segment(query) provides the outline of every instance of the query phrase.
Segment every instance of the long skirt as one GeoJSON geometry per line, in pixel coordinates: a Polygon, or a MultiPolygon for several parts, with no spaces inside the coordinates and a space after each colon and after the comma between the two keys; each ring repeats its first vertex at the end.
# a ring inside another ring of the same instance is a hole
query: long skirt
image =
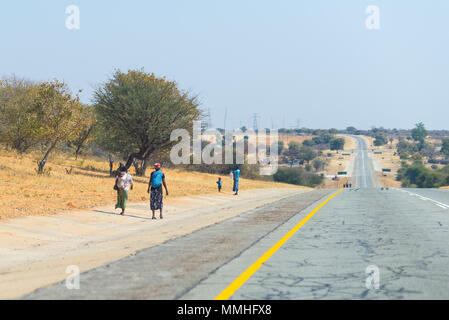
{"type": "Polygon", "coordinates": [[[239,180],[234,180],[233,189],[234,192],[238,192],[239,190],[239,180]]]}
{"type": "Polygon", "coordinates": [[[121,208],[123,210],[125,210],[127,201],[128,199],[128,195],[129,191],[123,190],[118,190],[117,193],[117,203],[115,206],[116,210],[117,208],[121,208]]]}
{"type": "Polygon", "coordinates": [[[158,210],[163,208],[163,193],[162,186],[160,186],[156,188],[151,187],[150,206],[151,210],[158,210]]]}

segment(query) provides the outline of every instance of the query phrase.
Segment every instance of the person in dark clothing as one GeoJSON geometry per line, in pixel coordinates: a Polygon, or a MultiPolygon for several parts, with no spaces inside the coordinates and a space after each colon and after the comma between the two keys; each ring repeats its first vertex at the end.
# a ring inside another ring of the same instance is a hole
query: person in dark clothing
{"type": "Polygon", "coordinates": [[[156,219],[155,214],[155,210],[160,210],[160,219],[163,219],[163,213],[162,215],[163,207],[163,195],[162,184],[164,187],[168,197],[168,190],[166,184],[165,177],[164,173],[160,170],[161,166],[158,162],[154,166],[155,170],[151,174],[148,188],[147,192],[150,193],[151,191],[150,200],[150,207],[152,211],[152,219],[156,219]]]}

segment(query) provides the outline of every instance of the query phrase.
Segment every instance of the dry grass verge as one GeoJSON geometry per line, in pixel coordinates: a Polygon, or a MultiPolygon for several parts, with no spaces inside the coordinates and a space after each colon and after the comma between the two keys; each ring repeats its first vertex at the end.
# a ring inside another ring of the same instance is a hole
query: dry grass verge
{"type": "MultiPolygon", "coordinates": [[[[21,155],[0,148],[0,160],[2,176],[0,180],[0,189],[1,193],[0,202],[0,219],[31,215],[46,215],[69,210],[83,209],[112,204],[114,203],[116,194],[113,189],[114,179],[108,176],[108,163],[104,160],[92,158],[80,158],[76,160],[72,157],[61,155],[54,156],[46,166],[50,171],[49,175],[38,176],[35,171],[38,154],[21,155]],[[73,165],[73,170],[71,174],[66,174],[66,169],[70,169],[73,165]]],[[[177,170],[163,170],[166,175],[170,198],[185,196],[215,193],[218,175],[200,173],[177,170]]],[[[148,200],[149,196],[146,192],[148,183],[148,177],[135,177],[135,187],[130,196],[130,202],[139,202],[148,200]]],[[[241,179],[240,187],[242,191],[251,189],[268,188],[294,188],[295,186],[280,183],[241,179]]],[[[223,187],[225,192],[230,192],[232,188],[232,180],[228,177],[222,177],[224,183],[223,187]]]]}

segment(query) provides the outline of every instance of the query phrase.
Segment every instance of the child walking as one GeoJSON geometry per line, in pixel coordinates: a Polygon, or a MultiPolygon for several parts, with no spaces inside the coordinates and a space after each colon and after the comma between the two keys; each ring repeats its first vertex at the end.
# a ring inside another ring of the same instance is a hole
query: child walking
{"type": "Polygon", "coordinates": [[[221,177],[219,177],[217,182],[216,182],[218,186],[218,192],[221,192],[222,186],[222,182],[221,177]]]}

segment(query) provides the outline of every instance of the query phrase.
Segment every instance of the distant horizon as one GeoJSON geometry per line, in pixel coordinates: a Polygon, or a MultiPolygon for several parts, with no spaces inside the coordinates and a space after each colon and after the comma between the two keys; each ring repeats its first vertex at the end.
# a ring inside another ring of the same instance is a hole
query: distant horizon
{"type": "MultiPolygon", "coordinates": [[[[273,130],[279,130],[277,131],[284,130],[326,130],[335,129],[338,131],[344,131],[347,129],[345,128],[332,128],[306,127],[303,127],[299,128],[274,128],[273,130]]],[[[409,128],[392,128],[378,127],[374,127],[378,129],[380,129],[381,128],[385,130],[395,130],[395,129],[399,131],[410,131],[415,127],[409,128]]],[[[427,131],[449,131],[449,129],[430,129],[426,127],[427,131]]],[[[359,131],[369,131],[374,128],[365,129],[361,128],[355,128],[359,131]]],[[[224,130],[224,128],[218,127],[212,127],[208,129],[217,129],[224,130]]],[[[260,128],[257,130],[272,130],[271,128],[260,128]]],[[[238,127],[233,129],[229,128],[227,129],[230,130],[236,130],[241,128],[242,127],[238,127]]],[[[253,128],[247,127],[246,128],[250,130],[253,128]]]]}

